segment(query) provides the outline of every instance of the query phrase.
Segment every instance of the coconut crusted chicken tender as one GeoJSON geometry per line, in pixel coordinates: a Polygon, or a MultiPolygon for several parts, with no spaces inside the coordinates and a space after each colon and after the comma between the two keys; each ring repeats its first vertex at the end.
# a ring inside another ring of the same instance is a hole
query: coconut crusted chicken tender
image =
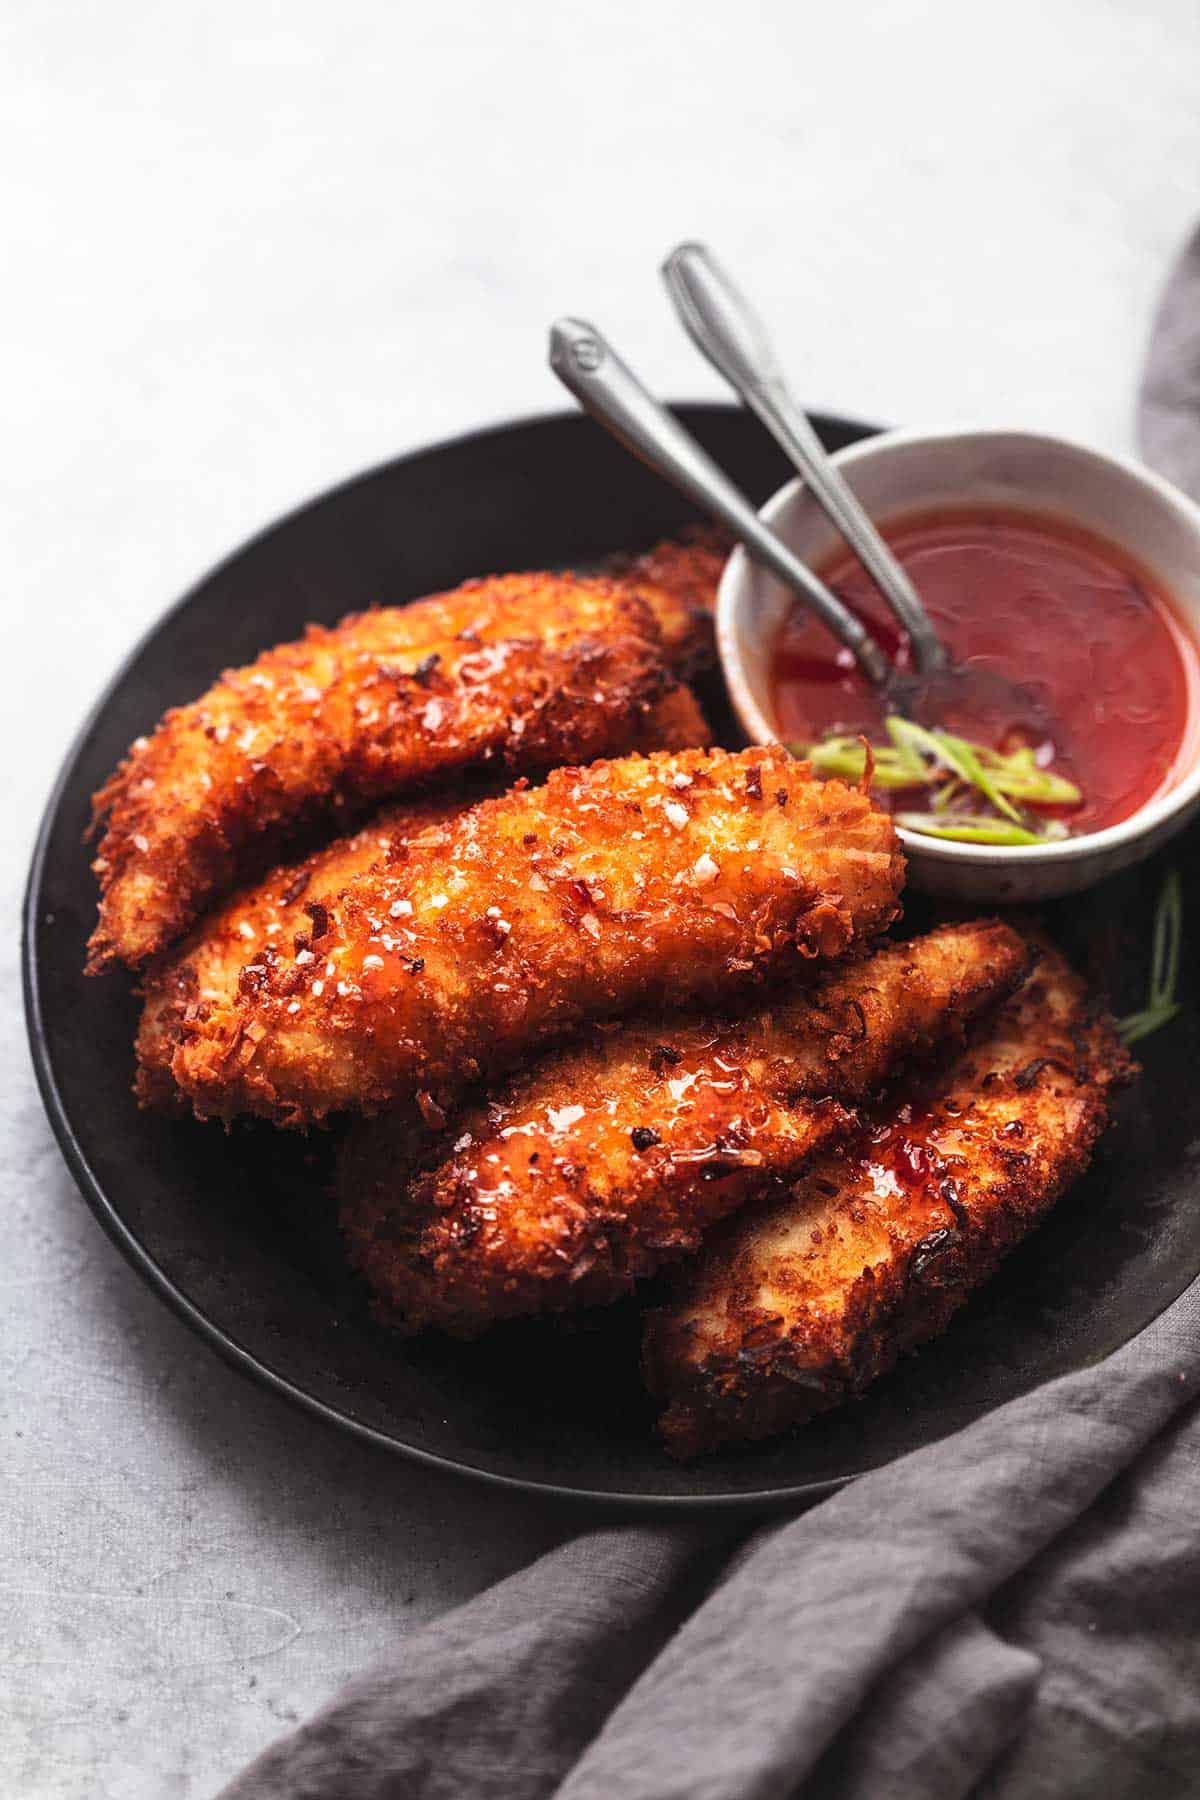
{"type": "Polygon", "coordinates": [[[624,750],[648,754],[657,751],[677,751],[696,748],[706,748],[712,744],[712,734],[693,690],[687,684],[681,683],[671,689],[640,718],[634,724],[627,742],[620,747],[624,750]]]}
{"type": "Polygon", "coordinates": [[[514,574],[471,582],[451,593],[350,617],[332,629],[311,625],[302,640],[270,649],[250,666],[228,671],[199,701],[170,711],[150,737],[139,739],[95,800],[96,817],[108,819],[94,867],[101,884],[100,915],[89,946],[88,972],[102,972],[120,960],[136,968],[180,937],[206,907],[231,889],[297,828],[319,822],[340,806],[364,807],[441,777],[490,765],[518,774],[622,751],[646,710],[672,682],[674,666],[695,656],[695,607],[671,587],[543,574],[514,574]]]}
{"type": "MultiPolygon", "coordinates": [[[[150,968],[143,983],[144,1005],[137,1041],[138,1073],[135,1089],[142,1104],[172,1108],[182,1101],[172,1073],[172,1062],[188,1021],[202,1017],[212,1006],[234,1004],[241,990],[243,969],[253,968],[246,985],[255,984],[258,968],[273,957],[311,943],[314,907],[328,905],[351,881],[374,867],[402,860],[411,839],[454,818],[470,804],[465,795],[455,800],[432,799],[391,808],[358,832],[339,839],[300,862],[278,868],[257,885],[235,896],[199,925],[186,941],[150,968]]],[[[682,684],[656,704],[636,731],[638,749],[697,747],[709,743],[708,727],[692,691],[682,684]]]]}
{"type": "Polygon", "coordinates": [[[665,540],[632,559],[620,560],[610,567],[614,576],[643,597],[652,608],[665,640],[671,648],[673,665],[684,674],[706,667],[714,658],[713,618],[719,581],[733,545],[732,539],[718,528],[692,527],[676,538],[665,540]]]}
{"type": "Polygon", "coordinates": [[[391,809],[359,831],[340,839],[302,861],[275,870],[261,882],[231,899],[208,918],[173,952],[153,966],[143,982],[144,1004],[136,1042],[138,1068],[135,1090],[142,1105],[173,1108],[183,1102],[172,1073],[172,1060],[189,1022],[203,1018],[211,1007],[236,1005],[244,969],[258,967],[281,951],[292,955],[311,940],[313,909],[330,901],[355,877],[404,853],[408,840],[456,815],[462,803],[429,800],[391,809]]]}
{"type": "Polygon", "coordinates": [[[644,1362],[651,1391],[665,1406],[660,1425],[670,1451],[685,1457],[731,1442],[765,1438],[861,1393],[905,1351],[942,1332],[954,1312],[1087,1166],[1094,1143],[1107,1122],[1112,1091],[1135,1071],[1109,1019],[1089,1008],[1082,985],[1056,952],[1047,952],[1027,984],[936,1077],[907,1087],[879,1108],[858,1136],[813,1162],[791,1192],[724,1225],[683,1276],[674,1302],[649,1317],[644,1362]]]}
{"type": "Polygon", "coordinates": [[[789,976],[815,956],[837,957],[887,924],[896,912],[904,864],[892,822],[861,791],[820,781],[776,746],[739,752],[689,751],[555,770],[543,786],[487,801],[409,843],[404,861],[370,870],[312,913],[310,941],[296,954],[285,948],[244,973],[239,998],[190,1023],[173,1059],[174,1076],[202,1117],[254,1113],[299,1126],[343,1110],[377,1111],[415,1096],[432,1124],[465,1088],[580,1026],[648,1007],[733,998],[768,978],[789,976]]]}
{"type": "Polygon", "coordinates": [[[909,944],[890,945],[733,1019],[688,1017],[651,1024],[631,1022],[556,1053],[451,1123],[452,1150],[418,1175],[412,1127],[396,1116],[362,1123],[347,1140],[338,1169],[342,1219],[353,1255],[391,1315],[412,1330],[428,1324],[468,1337],[499,1319],[612,1301],[665,1261],[695,1250],[713,1222],[795,1173],[816,1150],[854,1125],[846,1108],[876,1089],[897,1065],[930,1049],[1019,984],[1032,963],[1030,948],[1005,925],[986,923],[943,928],[909,944]]]}

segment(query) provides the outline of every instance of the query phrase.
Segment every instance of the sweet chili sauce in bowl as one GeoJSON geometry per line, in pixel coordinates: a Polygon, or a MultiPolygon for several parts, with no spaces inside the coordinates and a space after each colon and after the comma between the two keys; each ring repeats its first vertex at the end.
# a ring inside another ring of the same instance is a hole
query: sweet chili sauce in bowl
{"type": "MultiPolygon", "coordinates": [[[[996,707],[989,685],[972,691],[972,711],[949,710],[938,723],[960,736],[1001,752],[1028,744],[1039,762],[1075,785],[1083,796],[1078,804],[1047,809],[1076,836],[1117,824],[1174,783],[1187,733],[1198,657],[1170,601],[1152,575],[1116,545],[1069,521],[1007,508],[949,507],[882,522],[883,534],[916,586],[939,635],[959,667],[1001,675],[1030,697],[1031,708],[996,707]]],[[[769,656],[772,714],[783,741],[804,743],[835,733],[860,734],[885,743],[883,699],[817,619],[797,605],[784,618],[769,656]]],[[[908,642],[862,565],[847,550],[826,560],[817,572],[870,629],[890,659],[903,669],[911,667],[908,642]]],[[[904,796],[881,789],[881,802],[903,804],[904,796]]]]}
{"type": "MultiPolygon", "coordinates": [[[[874,780],[875,797],[896,811],[913,885],[970,902],[1032,902],[1080,890],[1151,853],[1200,808],[1200,507],[1147,469],[1058,438],[1013,431],[895,432],[869,438],[837,454],[837,464],[911,576],[955,663],[1004,680],[962,684],[971,713],[935,721],[987,754],[1014,755],[1071,784],[1072,802],[1033,814],[1022,802],[1022,831],[978,841],[929,835],[932,808],[961,801],[930,786],[915,794],[874,780]],[[1021,706],[1011,703],[1012,683],[1023,689],[1021,706]],[[997,711],[988,689],[1006,696],[997,711]]],[[[716,635],[733,709],[750,740],[804,745],[844,738],[863,767],[857,735],[886,748],[890,730],[879,695],[790,591],[738,549],[725,567],[718,598],[716,635]]],[[[909,648],[874,585],[799,482],[792,482],[762,508],[763,520],[867,622],[886,653],[906,667],[909,648]]]]}

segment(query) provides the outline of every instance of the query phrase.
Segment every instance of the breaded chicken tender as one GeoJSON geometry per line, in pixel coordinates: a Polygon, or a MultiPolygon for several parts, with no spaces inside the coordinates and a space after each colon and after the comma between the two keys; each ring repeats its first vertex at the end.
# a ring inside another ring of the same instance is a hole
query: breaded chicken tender
{"type": "Polygon", "coordinates": [[[709,747],[713,741],[712,734],[696,695],[687,684],[681,683],[672,688],[641,717],[635,721],[628,740],[621,747],[623,752],[649,754],[657,751],[677,751],[709,747]]]}
{"type": "Polygon", "coordinates": [[[649,1317],[644,1364],[650,1389],[665,1405],[660,1425],[670,1451],[685,1458],[730,1442],[765,1438],[859,1394],[906,1351],[941,1332],[955,1311],[1086,1167],[1095,1141],[1108,1120],[1112,1089],[1131,1078],[1134,1069],[1109,1019],[1089,1009],[1081,982],[1052,950],[1020,992],[935,1078],[909,1085],[879,1108],[858,1136],[814,1162],[789,1194],[748,1211],[720,1228],[685,1272],[673,1303],[649,1317]]]}
{"type": "MultiPolygon", "coordinates": [[[[409,840],[465,811],[468,801],[462,796],[415,802],[390,809],[362,829],[327,846],[302,861],[275,870],[261,882],[231,899],[194,930],[187,940],[148,970],[143,984],[144,1006],[136,1044],[138,1063],[136,1091],[142,1104],[170,1108],[182,1101],[170,1067],[187,1023],[214,1007],[235,1004],[243,969],[271,951],[292,950],[296,937],[311,934],[313,905],[330,903],[354,878],[404,856],[409,840]]],[[[650,750],[700,747],[711,741],[707,725],[692,691],[682,684],[654,706],[636,730],[637,748],[650,750]]]]}
{"type": "Polygon", "coordinates": [[[491,765],[516,774],[623,751],[633,726],[673,680],[673,660],[693,655],[693,609],[669,590],[644,583],[645,597],[617,581],[518,573],[472,582],[452,593],[347,618],[333,629],[311,625],[303,639],[267,651],[248,667],[228,671],[200,700],[169,712],[151,737],[141,739],[95,799],[96,817],[108,820],[94,868],[101,885],[100,916],[89,946],[88,972],[102,972],[120,960],[136,968],[180,937],[206,907],[231,889],[297,828],[319,822],[340,806],[360,809],[442,777],[491,765]]]}
{"type": "Polygon", "coordinates": [[[228,1118],[247,1112],[299,1126],[347,1109],[373,1112],[414,1097],[434,1124],[470,1083],[501,1071],[581,1025],[643,1009],[737,996],[769,977],[786,978],[815,956],[837,957],[885,926],[896,913],[904,863],[892,821],[859,790],[818,780],[777,746],[739,752],[686,751],[555,770],[538,790],[514,790],[410,841],[404,858],[353,879],[333,901],[310,909],[311,929],[292,945],[265,952],[241,973],[239,998],[190,1021],[173,1058],[173,1073],[199,1115],[228,1118]]]}
{"type": "Polygon", "coordinates": [[[628,1022],[556,1053],[451,1123],[453,1149],[421,1173],[416,1172],[412,1128],[394,1115],[361,1124],[343,1148],[339,1172],[341,1215],[353,1256],[394,1318],[412,1330],[429,1324],[470,1337],[498,1319],[613,1301],[665,1261],[695,1250],[712,1223],[796,1172],[813,1153],[855,1123],[846,1108],[875,1091],[895,1068],[960,1031],[982,1008],[1010,994],[1031,968],[1032,951],[1007,925],[983,923],[941,929],[913,942],[885,947],[735,1018],[685,1016],[654,1023],[628,1022]]]}
{"type": "Polygon", "coordinates": [[[295,938],[311,934],[312,906],[332,901],[353,878],[405,852],[408,840],[462,812],[461,802],[431,800],[393,807],[356,833],[343,837],[302,861],[275,870],[261,882],[233,897],[197,927],[185,942],[149,970],[143,983],[144,1004],[136,1042],[138,1065],[135,1091],[142,1105],[173,1108],[183,1102],[172,1075],[172,1059],[190,1020],[202,1019],[211,1007],[236,1005],[243,970],[273,950],[291,953],[295,938]]]}
{"type": "Polygon", "coordinates": [[[635,558],[617,560],[611,571],[650,604],[672,654],[673,666],[686,675],[710,664],[715,651],[713,625],[718,585],[733,544],[727,534],[713,527],[692,527],[676,538],[662,541],[635,558]]]}

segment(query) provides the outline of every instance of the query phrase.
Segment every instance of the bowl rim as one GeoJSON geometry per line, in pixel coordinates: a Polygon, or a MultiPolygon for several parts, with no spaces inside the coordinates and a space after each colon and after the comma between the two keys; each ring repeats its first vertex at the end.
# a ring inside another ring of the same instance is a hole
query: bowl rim
{"type": "MultiPolygon", "coordinates": [[[[896,831],[907,853],[931,862],[991,868],[1044,867],[1074,863],[1124,848],[1144,837],[1151,837],[1200,795],[1200,734],[1188,769],[1172,787],[1146,801],[1126,818],[1095,832],[1036,846],[996,846],[935,839],[898,826],[896,831]]],[[[1192,532],[1200,555],[1200,505],[1167,479],[1128,456],[1095,448],[1071,437],[1018,426],[982,427],[903,427],[882,431],[833,453],[832,460],[842,469],[899,450],[949,442],[1026,442],[1109,467],[1173,511],[1192,532]]],[[[738,719],[755,743],[779,742],[778,734],[752,694],[743,666],[739,621],[752,565],[745,548],[736,544],[721,575],[716,606],[716,636],[722,672],[738,719]]],[[[799,475],[777,490],[759,509],[759,516],[770,526],[806,485],[799,475]]],[[[1191,633],[1200,658],[1200,617],[1180,621],[1191,633]]]]}

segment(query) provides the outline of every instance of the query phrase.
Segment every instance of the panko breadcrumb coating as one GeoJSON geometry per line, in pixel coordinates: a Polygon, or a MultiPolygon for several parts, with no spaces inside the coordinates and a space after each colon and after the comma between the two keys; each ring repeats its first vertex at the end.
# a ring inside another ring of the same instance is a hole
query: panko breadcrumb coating
{"type": "Polygon", "coordinates": [[[613,574],[650,604],[671,650],[673,665],[683,674],[695,672],[713,662],[715,651],[713,620],[720,578],[733,546],[732,538],[716,527],[699,526],[686,529],[680,536],[659,542],[649,550],[631,559],[617,559],[610,567],[613,574]]]}
{"type": "Polygon", "coordinates": [[[330,902],[310,907],[310,928],[291,945],[265,953],[242,972],[239,997],[190,1022],[172,1060],[175,1078],[201,1117],[255,1114],[301,1126],[342,1110],[373,1112],[414,1097],[435,1123],[471,1083],[502,1070],[588,1021],[746,994],[768,977],[785,978],[816,956],[837,957],[884,927],[896,913],[904,863],[892,821],[864,794],[834,781],[820,782],[779,747],[656,754],[555,770],[540,789],[511,791],[411,840],[403,859],[366,871],[330,902]]]}
{"type": "Polygon", "coordinates": [[[1111,1095],[1135,1070],[1108,1017],[1089,1008],[1083,985],[1057,953],[1048,950],[1026,985],[935,1078],[908,1084],[878,1109],[859,1135],[814,1162],[791,1192],[723,1225],[681,1277],[677,1298],[650,1318],[644,1338],[649,1387],[664,1406],[660,1427],[672,1453],[686,1457],[732,1442],[765,1438],[861,1393],[905,1351],[933,1337],[1085,1168],[1109,1116],[1111,1095]]]}
{"type": "MultiPolygon", "coordinates": [[[[433,799],[394,806],[357,832],[341,838],[302,861],[276,869],[261,882],[235,896],[193,930],[188,938],[149,969],[143,982],[144,1004],[136,1045],[138,1061],[136,1092],[144,1105],[173,1108],[183,1103],[172,1073],[173,1057],[189,1022],[206,1017],[211,1008],[236,1003],[243,969],[271,952],[292,951],[296,937],[311,933],[313,905],[329,903],[354,879],[373,867],[394,862],[405,855],[409,840],[465,811],[470,800],[461,790],[457,799],[433,799]]],[[[699,747],[711,741],[707,725],[692,691],[682,684],[656,704],[636,729],[634,747],[645,750],[699,747]]]]}
{"type": "Polygon", "coordinates": [[[405,606],[352,615],[333,629],[311,625],[303,639],[268,650],[248,667],[227,671],[201,699],[168,712],[151,736],[140,739],[95,799],[96,818],[108,820],[94,865],[101,887],[100,915],[89,946],[88,972],[102,972],[119,961],[138,968],[181,936],[205,908],[263,865],[298,828],[313,826],[343,807],[362,809],[449,775],[488,767],[524,774],[625,750],[637,723],[697,652],[697,610],[691,599],[667,585],[536,573],[496,576],[405,606]]]}
{"type": "Polygon", "coordinates": [[[551,1055],[451,1122],[440,1157],[420,1171],[417,1134],[396,1114],[363,1123],[348,1138],[339,1165],[340,1212],[352,1252],[392,1319],[412,1330],[431,1324],[460,1336],[472,1336],[499,1319],[613,1301],[666,1261],[694,1252],[712,1223],[796,1173],[815,1151],[854,1126],[847,1108],[874,1092],[896,1068],[930,1051],[1016,987],[1032,966],[1031,948],[1005,924],[984,923],[942,928],[908,944],[891,944],[729,1019],[710,1015],[627,1022],[551,1055]]]}

